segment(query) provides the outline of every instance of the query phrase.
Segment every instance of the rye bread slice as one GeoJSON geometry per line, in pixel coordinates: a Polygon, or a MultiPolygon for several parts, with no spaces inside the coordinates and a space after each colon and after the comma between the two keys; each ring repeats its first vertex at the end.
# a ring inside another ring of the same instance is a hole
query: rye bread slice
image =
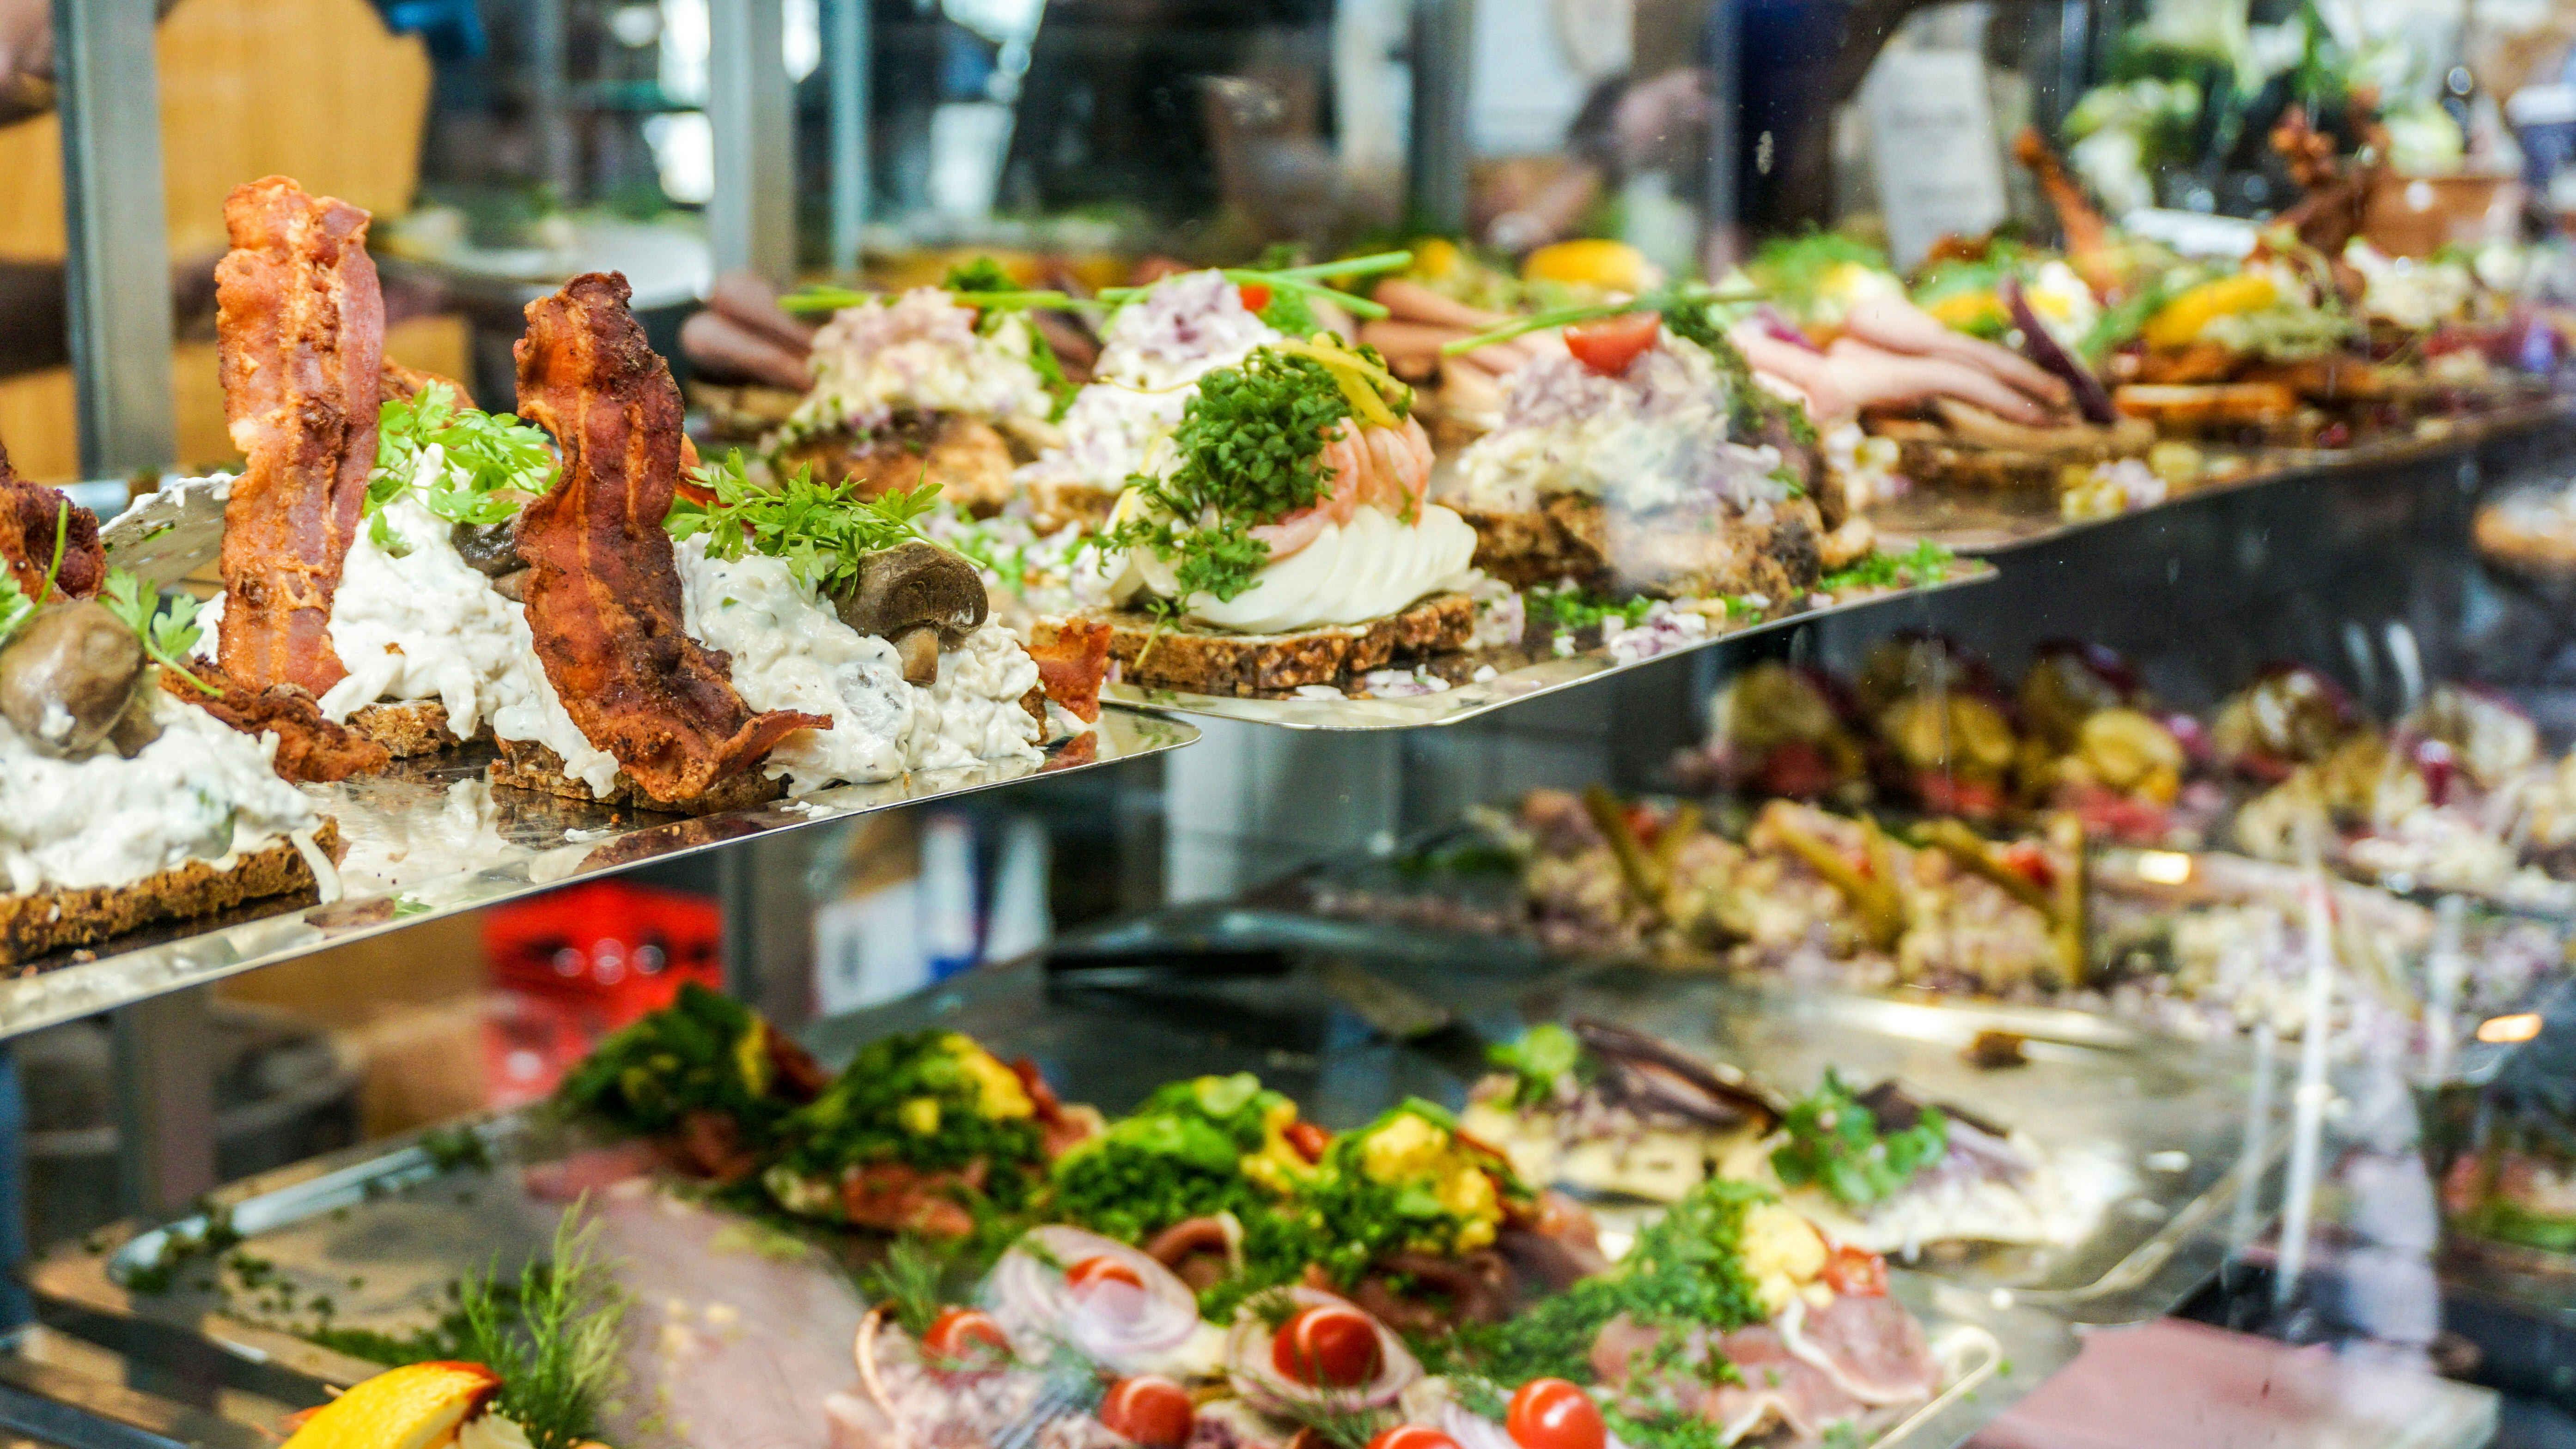
{"type": "Polygon", "coordinates": [[[1771,504],[1765,514],[1714,513],[1618,522],[1598,497],[1561,492],[1544,497],[1536,510],[1509,512],[1452,505],[1479,535],[1474,565],[1517,589],[1570,581],[1602,595],[1674,598],[1761,595],[1776,602],[1803,595],[1821,575],[1822,521],[1814,501],[1798,497],[1771,504]]]}
{"type": "Polygon", "coordinates": [[[1110,653],[1126,683],[1207,694],[1246,696],[1337,682],[1345,676],[1382,668],[1400,657],[1409,659],[1466,648],[1475,626],[1475,604],[1466,594],[1453,592],[1433,595],[1396,614],[1358,625],[1329,627],[1284,634],[1246,634],[1187,623],[1167,623],[1143,611],[1123,610],[1089,615],[1111,625],[1110,653]]]}
{"type": "MultiPolygon", "coordinates": [[[[449,712],[441,701],[431,698],[368,705],[353,712],[345,724],[349,730],[378,744],[396,759],[431,754],[464,743],[451,729],[449,712]]],[[[488,721],[478,732],[478,738],[489,734],[488,721]]]]}
{"type": "Polygon", "coordinates": [[[764,777],[755,768],[719,781],[701,795],[678,801],[654,798],[621,769],[607,798],[595,796],[587,784],[567,775],[560,755],[542,743],[502,740],[497,742],[500,756],[488,768],[488,780],[493,785],[530,790],[603,805],[624,806],[687,816],[700,816],[775,800],[786,794],[783,780],[764,777]]]}
{"type": "MultiPolygon", "coordinates": [[[[312,868],[292,841],[282,839],[237,857],[229,867],[194,859],[127,886],[72,888],[0,897],[0,965],[15,965],[59,951],[94,944],[153,923],[221,912],[251,900],[315,889],[312,868]]],[[[315,844],[336,864],[346,852],[336,820],[324,816],[314,831],[315,844]]]]}

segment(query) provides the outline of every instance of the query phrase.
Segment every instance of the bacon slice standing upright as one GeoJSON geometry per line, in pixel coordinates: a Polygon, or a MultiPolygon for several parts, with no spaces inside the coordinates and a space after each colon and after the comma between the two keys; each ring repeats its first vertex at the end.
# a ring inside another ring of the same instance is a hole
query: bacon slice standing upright
{"type": "Polygon", "coordinates": [[[220,569],[227,594],[219,660],[232,679],[256,687],[291,683],[319,696],[345,675],[328,636],[332,597],[361,517],[367,477],[374,466],[384,323],[378,275],[364,247],[370,214],[336,199],[311,197],[286,177],[269,177],[235,189],[224,208],[232,249],[217,269],[221,368],[231,440],[249,462],[229,494],[220,569]]]}
{"type": "Polygon", "coordinates": [[[53,562],[59,529],[63,554],[52,585],[58,595],[79,600],[94,595],[104,581],[105,566],[97,519],[91,511],[73,504],[58,490],[23,480],[14,473],[4,448],[0,448],[0,563],[26,597],[40,604],[47,602],[46,575],[53,562]]]}
{"type": "Polygon", "coordinates": [[[524,598],[537,652],[568,713],[587,739],[612,754],[647,795],[664,802],[685,801],[758,761],[782,737],[799,728],[829,728],[829,718],[789,711],[751,714],[731,685],[728,656],[692,641],[682,625],[682,590],[672,541],[662,526],[677,485],[682,453],[682,401],[674,380],[626,306],[631,293],[622,275],[592,273],[527,306],[528,333],[516,346],[519,415],[553,435],[562,454],[560,481],[522,513],[516,540],[530,567],[524,598]]]}

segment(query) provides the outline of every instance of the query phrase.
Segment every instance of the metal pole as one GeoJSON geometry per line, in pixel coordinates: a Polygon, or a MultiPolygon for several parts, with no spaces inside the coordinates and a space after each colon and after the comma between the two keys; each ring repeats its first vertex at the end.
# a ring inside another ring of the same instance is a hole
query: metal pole
{"type": "Polygon", "coordinates": [[[205,988],[196,988],[157,997],[118,1009],[113,1016],[119,1130],[118,1149],[122,1192],[128,1212],[159,1218],[177,1213],[217,1185],[214,1107],[214,1067],[205,988]]]}
{"type": "Polygon", "coordinates": [[[70,354],[77,388],[79,447],[83,470],[93,478],[164,467],[175,460],[170,272],[155,52],[153,0],[54,0],[68,256],[67,277],[70,354]]]}
{"type": "Polygon", "coordinates": [[[831,132],[831,266],[837,275],[854,278],[861,268],[863,235],[868,216],[871,179],[870,88],[871,46],[869,0],[827,0],[827,62],[830,78],[831,132]]]}
{"type": "Polygon", "coordinates": [[[1742,260],[1740,150],[1742,84],[1739,0],[1714,0],[1706,13],[1702,37],[1702,62],[1705,68],[1709,114],[1705,163],[1706,203],[1703,217],[1702,264],[1710,278],[1723,275],[1724,269],[1742,260]]]}
{"type": "Polygon", "coordinates": [[[1410,57],[1413,102],[1408,174],[1408,209],[1413,226],[1434,234],[1461,235],[1466,230],[1469,213],[1469,171],[1472,158],[1470,111],[1474,25],[1473,0],[1415,0],[1410,57]]]}
{"type": "Polygon", "coordinates": [[[717,271],[749,270],[783,287],[794,281],[795,251],[791,85],[784,63],[783,0],[710,0],[710,117],[714,147],[714,194],[708,208],[708,230],[717,271]]]}
{"type": "Polygon", "coordinates": [[[569,102],[568,41],[565,0],[537,0],[528,11],[529,69],[539,133],[542,173],[558,204],[570,206],[579,200],[577,166],[569,102]]]}
{"type": "Polygon", "coordinates": [[[2083,92],[2089,76],[2091,52],[2091,0],[2062,0],[2059,24],[2059,50],[2050,119],[2052,134],[2061,132],[2066,118],[2083,92]]]}

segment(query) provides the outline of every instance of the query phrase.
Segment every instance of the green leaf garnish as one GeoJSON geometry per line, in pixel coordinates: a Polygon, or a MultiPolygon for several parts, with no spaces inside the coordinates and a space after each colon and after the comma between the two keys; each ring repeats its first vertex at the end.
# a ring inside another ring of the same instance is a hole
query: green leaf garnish
{"type": "Polygon", "coordinates": [[[194,597],[183,594],[168,595],[165,610],[162,596],[145,594],[138,578],[123,569],[110,570],[101,591],[100,602],[137,635],[148,657],[206,694],[215,695],[222,692],[192,672],[184,661],[203,633],[194,622],[201,606],[194,597]]]}
{"type": "Polygon", "coordinates": [[[1524,1110],[1549,1101],[1561,1079],[1582,1069],[1583,1051],[1579,1040],[1565,1027],[1552,1023],[1543,1023],[1529,1029],[1517,1042],[1490,1046],[1487,1059],[1516,1078],[1512,1100],[1513,1107],[1524,1110]]]}
{"type": "Polygon", "coordinates": [[[1957,557],[1952,551],[1927,538],[1904,554],[1876,553],[1820,578],[1812,591],[1832,595],[1852,589],[1931,585],[1945,581],[1957,557]]]}
{"type": "Polygon", "coordinates": [[[0,568],[0,642],[5,642],[36,612],[37,606],[25,593],[12,574],[4,568],[0,568]]]}
{"type": "Polygon", "coordinates": [[[486,526],[507,521],[529,500],[550,489],[559,469],[550,440],[543,431],[507,413],[491,414],[459,405],[453,388],[435,381],[410,401],[386,400],[380,407],[377,465],[368,482],[366,505],[371,539],[392,556],[404,556],[409,546],[387,525],[381,511],[396,498],[416,490],[429,511],[451,523],[486,526]],[[445,467],[425,489],[416,482],[422,456],[432,446],[444,449],[445,467]]]}
{"type": "Polygon", "coordinates": [[[1830,1067],[1819,1090],[1792,1106],[1782,1124],[1790,1139],[1772,1153],[1772,1165],[1783,1183],[1793,1188],[1816,1185],[1847,1208],[1866,1208],[1900,1191],[1918,1171],[1945,1155],[1949,1144],[1945,1115],[1936,1107],[1925,1107],[1915,1127],[1881,1133],[1873,1113],[1856,1099],[1830,1067]]]}
{"type": "Polygon", "coordinates": [[[855,499],[835,486],[815,482],[809,466],[773,489],[751,482],[738,449],[720,462],[702,465],[690,478],[716,495],[710,504],[684,496],[675,497],[664,527],[676,539],[705,535],[710,556],[733,561],[752,551],[784,560],[796,579],[824,594],[855,581],[864,556],[924,538],[915,521],[931,512],[940,486],[930,482],[909,491],[896,489],[870,500],[855,499]]]}

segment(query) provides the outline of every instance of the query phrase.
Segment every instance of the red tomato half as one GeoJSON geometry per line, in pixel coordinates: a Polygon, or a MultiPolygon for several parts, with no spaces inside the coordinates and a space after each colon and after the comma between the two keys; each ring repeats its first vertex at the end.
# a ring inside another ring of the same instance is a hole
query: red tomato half
{"type": "Polygon", "coordinates": [[[1616,376],[1625,372],[1633,361],[1656,342],[1662,322],[1659,312],[1637,311],[1570,326],[1564,330],[1564,339],[1569,352],[1588,369],[1602,376],[1616,376]]]}
{"type": "Polygon", "coordinates": [[[1300,1310],[1279,1329],[1273,1341],[1273,1366],[1288,1380],[1312,1387],[1349,1389],[1369,1382],[1377,1376],[1383,1364],[1383,1350],[1375,1324],[1359,1310],[1343,1305],[1320,1305],[1300,1310]]]}
{"type": "Polygon", "coordinates": [[[1459,1449],[1457,1442],[1445,1432],[1427,1425],[1405,1424],[1382,1431],[1369,1441],[1365,1449],[1459,1449]]]}
{"type": "Polygon", "coordinates": [[[1580,1387],[1563,1379],[1543,1378],[1524,1384],[1511,1398],[1506,1417],[1506,1430],[1520,1449],[1604,1449],[1608,1430],[1598,1407],[1580,1387]]]}
{"type": "Polygon", "coordinates": [[[1239,285],[1239,293],[1242,304],[1246,310],[1257,314],[1267,308],[1272,299],[1272,290],[1266,283],[1244,283],[1239,285]]]}
{"type": "Polygon", "coordinates": [[[1290,1148],[1309,1164],[1319,1163],[1330,1141],[1330,1133],[1314,1123],[1298,1121],[1290,1124],[1284,1129],[1283,1135],[1290,1148]]]}
{"type": "Polygon", "coordinates": [[[1820,1276],[1825,1284],[1839,1294],[1862,1297],[1882,1297],[1888,1292],[1888,1276],[1884,1257],[1861,1248],[1845,1245],[1835,1245],[1820,1276]]]}
{"type": "Polygon", "coordinates": [[[1123,1438],[1151,1449],[1176,1449],[1190,1439],[1194,1425],[1194,1405],[1187,1391],[1169,1379],[1150,1375],[1142,1375],[1118,1381],[1109,1388],[1096,1414],[1104,1426],[1123,1438]]]}
{"type": "Polygon", "coordinates": [[[941,1312],[934,1320],[923,1340],[923,1345],[932,1358],[954,1364],[970,1364],[1007,1357],[1010,1351],[1009,1340],[997,1321],[981,1310],[953,1306],[941,1312]]]}

